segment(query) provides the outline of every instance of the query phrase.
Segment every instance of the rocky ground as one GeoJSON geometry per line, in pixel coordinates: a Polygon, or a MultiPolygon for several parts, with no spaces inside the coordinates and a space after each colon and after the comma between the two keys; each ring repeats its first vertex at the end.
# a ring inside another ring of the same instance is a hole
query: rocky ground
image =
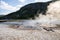
{"type": "Polygon", "coordinates": [[[16,25],[14,25],[14,26],[13,25],[5,25],[5,28],[4,25],[2,27],[0,26],[0,40],[60,40],[60,28],[59,27],[55,27],[55,28],[53,27],[52,28],[48,27],[46,28],[46,27],[41,27],[39,26],[39,29],[38,28],[30,27],[30,28],[29,27],[28,28],[23,26],[16,27],[16,25]],[[13,27],[12,27],[13,26],[13,27]]]}

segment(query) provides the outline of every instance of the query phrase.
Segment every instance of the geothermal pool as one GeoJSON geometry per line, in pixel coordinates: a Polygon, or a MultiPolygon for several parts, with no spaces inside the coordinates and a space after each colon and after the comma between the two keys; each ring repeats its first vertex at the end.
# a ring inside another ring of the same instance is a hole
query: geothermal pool
{"type": "Polygon", "coordinates": [[[54,21],[46,21],[34,20],[24,20],[20,22],[2,22],[1,21],[0,26],[4,27],[2,26],[14,25],[19,25],[30,26],[36,26],[36,24],[47,24],[45,23],[50,24],[48,23],[52,24],[56,24],[60,25],[60,20],[54,21]]]}

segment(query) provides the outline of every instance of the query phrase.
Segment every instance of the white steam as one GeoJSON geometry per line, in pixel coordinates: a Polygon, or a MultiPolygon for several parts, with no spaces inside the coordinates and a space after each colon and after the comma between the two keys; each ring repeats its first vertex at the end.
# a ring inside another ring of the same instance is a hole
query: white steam
{"type": "Polygon", "coordinates": [[[55,23],[57,21],[59,21],[60,24],[60,1],[58,1],[51,3],[48,7],[48,9],[46,13],[48,14],[44,15],[40,14],[39,16],[40,17],[35,19],[39,20],[39,22],[44,23],[52,23],[50,22],[55,23]]]}

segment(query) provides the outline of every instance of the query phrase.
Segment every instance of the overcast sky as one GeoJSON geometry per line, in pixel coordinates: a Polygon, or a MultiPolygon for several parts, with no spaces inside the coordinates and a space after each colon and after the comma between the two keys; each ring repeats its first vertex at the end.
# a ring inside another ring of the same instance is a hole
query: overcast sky
{"type": "Polygon", "coordinates": [[[4,15],[2,14],[6,15],[17,10],[18,10],[23,6],[30,3],[37,2],[45,2],[50,0],[0,0],[0,15],[4,15]]]}

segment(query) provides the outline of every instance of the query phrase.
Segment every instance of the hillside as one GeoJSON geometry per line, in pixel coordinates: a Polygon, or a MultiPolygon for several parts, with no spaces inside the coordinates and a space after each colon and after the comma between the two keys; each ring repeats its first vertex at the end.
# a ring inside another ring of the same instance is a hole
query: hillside
{"type": "Polygon", "coordinates": [[[0,19],[30,19],[30,18],[34,19],[36,15],[37,18],[41,12],[44,16],[46,14],[47,6],[53,1],[48,1],[50,2],[41,2],[31,3],[26,5],[22,7],[18,10],[15,12],[9,14],[1,18],[0,19]]]}

